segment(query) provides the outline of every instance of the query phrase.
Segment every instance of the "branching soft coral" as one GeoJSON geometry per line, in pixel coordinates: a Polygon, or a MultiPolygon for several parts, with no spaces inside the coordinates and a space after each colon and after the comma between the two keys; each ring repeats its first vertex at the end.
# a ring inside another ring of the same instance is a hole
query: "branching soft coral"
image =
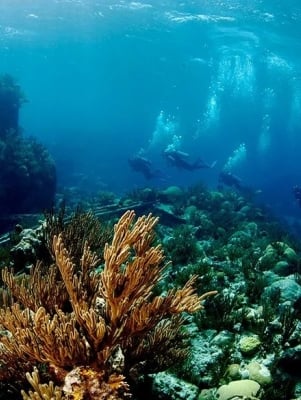
{"type": "Polygon", "coordinates": [[[23,367],[22,373],[18,371],[19,379],[25,372],[34,392],[22,393],[23,399],[123,399],[131,395],[127,379],[140,373],[153,372],[167,367],[187,353],[180,345],[183,337],[181,330],[183,312],[194,312],[202,308],[202,300],[216,292],[210,292],[198,297],[193,288],[195,277],[191,278],[182,289],[169,291],[165,296],[153,296],[153,289],[161,278],[164,267],[164,257],[161,245],[153,246],[153,229],[158,220],[151,215],[143,216],[136,220],[133,211],[127,211],[115,226],[112,243],[104,245],[104,269],[98,273],[99,259],[86,243],[79,265],[75,265],[60,235],[53,237],[53,252],[56,262],[47,269],[38,262],[29,275],[17,279],[7,268],[3,272],[3,280],[8,288],[8,294],[0,311],[0,322],[3,333],[0,339],[1,347],[1,356],[0,380],[8,380],[16,375],[17,364],[23,367]],[[38,369],[53,382],[41,384],[38,369]]]}

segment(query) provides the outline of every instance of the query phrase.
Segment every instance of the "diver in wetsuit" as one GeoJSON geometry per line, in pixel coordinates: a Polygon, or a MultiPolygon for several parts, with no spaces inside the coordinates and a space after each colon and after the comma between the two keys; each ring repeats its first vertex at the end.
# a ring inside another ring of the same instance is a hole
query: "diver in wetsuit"
{"type": "Polygon", "coordinates": [[[128,161],[130,166],[134,171],[142,173],[144,177],[148,180],[155,178],[164,178],[164,174],[159,170],[155,170],[152,166],[152,162],[146,158],[139,155],[137,155],[127,160],[128,161]]]}
{"type": "Polygon", "coordinates": [[[231,172],[226,170],[222,170],[219,175],[218,180],[219,186],[218,184],[218,189],[222,189],[224,185],[235,189],[242,194],[242,195],[251,199],[256,195],[260,195],[261,191],[260,189],[256,189],[245,185],[241,178],[231,172]]]}
{"type": "Polygon", "coordinates": [[[168,148],[163,151],[163,157],[167,160],[170,165],[178,168],[190,171],[192,171],[205,168],[212,168],[215,166],[216,162],[215,160],[212,164],[209,164],[204,161],[200,158],[193,162],[188,161],[189,154],[178,150],[172,149],[168,149],[168,148]]]}
{"type": "Polygon", "coordinates": [[[293,194],[295,199],[300,207],[301,207],[301,187],[297,185],[295,185],[292,190],[293,190],[293,194]]]}
{"type": "Polygon", "coordinates": [[[242,183],[242,179],[228,171],[221,171],[219,175],[219,183],[223,184],[227,186],[237,188],[235,189],[240,190],[243,188],[242,183]]]}

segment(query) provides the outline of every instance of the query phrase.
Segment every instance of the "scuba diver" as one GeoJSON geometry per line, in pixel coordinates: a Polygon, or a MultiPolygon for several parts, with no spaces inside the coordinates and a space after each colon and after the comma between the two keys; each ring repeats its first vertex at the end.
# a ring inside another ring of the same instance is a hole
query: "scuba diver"
{"type": "Polygon", "coordinates": [[[163,173],[159,170],[154,170],[152,167],[152,162],[146,158],[139,155],[137,155],[127,160],[128,161],[130,166],[134,171],[142,173],[144,177],[148,180],[155,178],[164,178],[163,173]]]}
{"type": "Polygon", "coordinates": [[[292,190],[293,190],[293,194],[295,199],[300,207],[301,207],[301,187],[297,185],[295,185],[292,190]]]}
{"type": "Polygon", "coordinates": [[[218,179],[220,184],[223,184],[227,186],[237,188],[235,189],[239,190],[243,189],[242,180],[237,176],[228,171],[221,171],[219,175],[219,179],[218,179]]]}
{"type": "Polygon", "coordinates": [[[167,160],[170,165],[176,167],[180,169],[183,169],[191,171],[204,168],[212,168],[216,165],[216,161],[215,161],[211,164],[206,163],[206,162],[199,158],[194,162],[189,162],[188,160],[189,154],[181,151],[170,148],[166,148],[163,152],[163,157],[167,160]]]}
{"type": "Polygon", "coordinates": [[[222,170],[219,175],[218,182],[219,183],[218,188],[220,189],[224,185],[235,189],[243,195],[251,199],[252,198],[256,195],[259,195],[262,191],[259,189],[255,189],[249,186],[247,186],[243,183],[242,179],[230,172],[231,171],[222,170]]]}

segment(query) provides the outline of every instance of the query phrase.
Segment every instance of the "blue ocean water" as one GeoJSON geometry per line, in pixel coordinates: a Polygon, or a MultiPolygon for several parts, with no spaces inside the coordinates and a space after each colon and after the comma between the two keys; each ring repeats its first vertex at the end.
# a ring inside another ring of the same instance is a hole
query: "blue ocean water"
{"type": "Polygon", "coordinates": [[[289,215],[299,216],[301,211],[292,194],[292,186],[301,184],[301,3],[297,0],[158,1],[58,0],[0,0],[0,73],[9,73],[17,79],[29,100],[20,110],[20,122],[25,135],[37,137],[49,150],[57,163],[59,185],[76,185],[81,176],[85,176],[89,186],[121,193],[143,186],[190,185],[201,181],[213,188],[217,187],[219,173],[225,169],[240,177],[246,185],[260,191],[260,200],[284,216],[289,215]],[[173,168],[162,158],[162,152],[169,147],[188,153],[192,160],[200,157],[209,163],[217,161],[214,168],[186,171],[173,168]],[[163,174],[149,181],[129,167],[128,159],[138,154],[147,158],[163,174]]]}

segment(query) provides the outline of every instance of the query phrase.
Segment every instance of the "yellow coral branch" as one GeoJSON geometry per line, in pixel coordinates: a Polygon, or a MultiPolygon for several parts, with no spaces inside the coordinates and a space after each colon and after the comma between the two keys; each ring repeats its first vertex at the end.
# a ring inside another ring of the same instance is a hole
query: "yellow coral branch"
{"type": "Polygon", "coordinates": [[[64,400],[65,398],[60,388],[53,385],[55,384],[51,381],[47,384],[41,384],[40,381],[38,370],[35,368],[31,375],[28,371],[26,374],[26,378],[34,390],[35,391],[29,391],[28,395],[23,389],[21,392],[23,400],[64,400]]]}
{"type": "Polygon", "coordinates": [[[53,252],[56,264],[47,269],[43,268],[42,264],[37,264],[29,276],[20,281],[6,269],[3,273],[4,280],[10,290],[12,301],[7,303],[0,311],[0,328],[5,329],[8,334],[0,337],[1,344],[0,351],[3,365],[12,366],[12,358],[24,365],[41,363],[48,366],[61,385],[61,390],[56,390],[52,384],[40,385],[37,370],[26,376],[35,391],[28,394],[22,393],[24,400],[59,400],[67,398],[94,400],[98,399],[111,400],[124,399],[128,394],[129,388],[122,374],[134,367],[138,370],[152,357],[148,364],[150,371],[171,364],[173,355],[178,358],[186,354],[183,347],[169,349],[180,338],[178,325],[184,322],[178,317],[184,312],[194,312],[202,308],[202,301],[216,292],[214,291],[198,296],[194,288],[196,277],[192,277],[183,288],[169,291],[163,296],[154,296],[153,289],[161,278],[164,267],[164,256],[161,246],[152,246],[154,226],[159,220],[151,215],[139,217],[136,221],[134,211],[127,211],[115,226],[112,243],[104,245],[104,270],[98,274],[95,269],[100,260],[85,243],[81,257],[74,258],[66,248],[61,234],[53,237],[53,252]],[[147,347],[159,352],[155,361],[147,347]]]}

